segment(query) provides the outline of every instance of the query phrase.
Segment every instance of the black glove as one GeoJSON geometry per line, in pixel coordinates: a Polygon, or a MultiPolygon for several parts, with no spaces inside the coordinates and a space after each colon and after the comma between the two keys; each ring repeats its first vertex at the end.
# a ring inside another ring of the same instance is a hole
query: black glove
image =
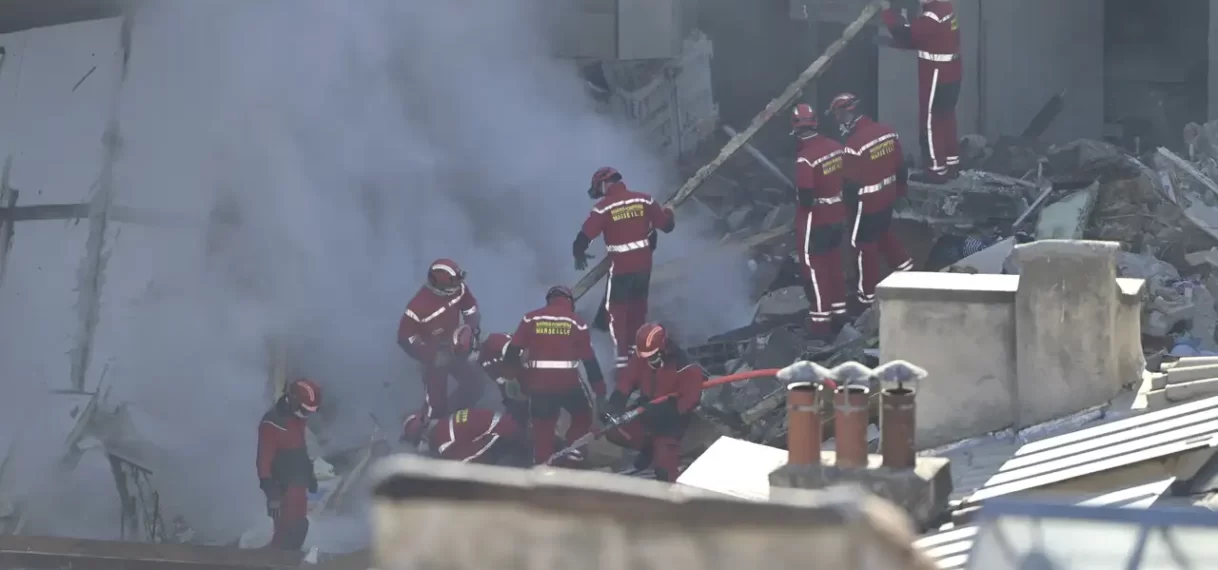
{"type": "Polygon", "coordinates": [[[651,417],[654,420],[660,420],[669,419],[678,415],[676,403],[676,399],[671,396],[659,401],[649,401],[643,404],[644,411],[644,415],[651,417]]]}
{"type": "Polygon", "coordinates": [[[260,487],[263,491],[266,497],[267,515],[276,520],[279,516],[282,493],[278,485],[271,479],[260,479],[260,487]]]}
{"type": "Polygon", "coordinates": [[[574,265],[575,269],[579,271],[583,271],[587,269],[589,260],[594,258],[594,255],[586,254],[582,254],[574,257],[574,265]]]}
{"type": "Polygon", "coordinates": [[[280,514],[281,502],[279,499],[272,499],[268,497],[266,502],[267,506],[267,514],[271,519],[277,520],[280,514]]]}
{"type": "Polygon", "coordinates": [[[658,234],[657,230],[653,228],[648,234],[647,239],[649,244],[649,248],[653,251],[657,249],[658,243],[658,234]]]}

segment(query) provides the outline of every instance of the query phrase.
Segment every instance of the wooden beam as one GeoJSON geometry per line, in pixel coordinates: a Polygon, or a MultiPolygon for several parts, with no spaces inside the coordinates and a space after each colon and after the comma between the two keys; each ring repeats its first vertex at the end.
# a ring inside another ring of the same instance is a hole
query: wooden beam
{"type": "MultiPolygon", "coordinates": [[[[880,10],[882,4],[888,4],[883,0],[875,0],[868,3],[856,19],[846,27],[841,38],[832,44],[776,98],[757,114],[746,129],[730,139],[716,158],[702,167],[670,198],[665,202],[666,206],[676,208],[682,204],[720,167],[732,156],[749,142],[757,132],[778,113],[793,103],[807,84],[823,73],[827,66],[880,10]]],[[[607,257],[573,286],[573,293],[578,300],[608,273],[609,261],[607,257]]]]}

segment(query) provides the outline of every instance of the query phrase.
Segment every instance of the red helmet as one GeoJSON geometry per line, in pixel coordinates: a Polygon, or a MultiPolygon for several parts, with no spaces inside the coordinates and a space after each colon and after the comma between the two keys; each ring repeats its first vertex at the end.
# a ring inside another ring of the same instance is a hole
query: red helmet
{"type": "Polygon", "coordinates": [[[590,197],[595,198],[599,198],[605,196],[605,190],[608,184],[621,181],[623,176],[614,168],[610,167],[602,167],[595,172],[592,178],[590,187],[588,192],[590,197]]]}
{"type": "Polygon", "coordinates": [[[430,265],[427,278],[427,285],[434,291],[445,296],[454,296],[460,292],[466,273],[452,260],[440,258],[436,260],[430,265]]]}
{"type": "Polygon", "coordinates": [[[512,337],[506,333],[491,333],[482,344],[480,350],[481,364],[485,366],[501,360],[504,358],[512,337]]]}
{"type": "Polygon", "coordinates": [[[653,323],[643,324],[636,333],[635,344],[636,353],[647,360],[654,369],[663,365],[663,353],[668,344],[668,335],[666,330],[663,326],[653,323]]]}
{"type": "Polygon", "coordinates": [[[544,298],[548,304],[554,297],[559,297],[567,299],[574,303],[575,297],[571,289],[565,286],[559,285],[549,288],[544,298]]]}
{"type": "Polygon", "coordinates": [[[413,445],[417,445],[422,439],[425,434],[428,423],[424,417],[419,414],[413,414],[404,421],[401,441],[413,445]]]}
{"type": "Polygon", "coordinates": [[[858,100],[854,94],[850,93],[843,93],[836,96],[830,103],[829,110],[831,113],[835,113],[839,111],[850,111],[852,112],[857,110],[858,100]]]}
{"type": "Polygon", "coordinates": [[[792,114],[792,133],[794,134],[800,130],[813,129],[817,129],[819,125],[817,114],[810,104],[800,103],[794,107],[792,114]]]}
{"type": "Polygon", "coordinates": [[[285,394],[289,407],[296,416],[303,418],[307,417],[319,409],[321,395],[319,387],[310,380],[302,378],[294,381],[288,385],[285,394]]]}

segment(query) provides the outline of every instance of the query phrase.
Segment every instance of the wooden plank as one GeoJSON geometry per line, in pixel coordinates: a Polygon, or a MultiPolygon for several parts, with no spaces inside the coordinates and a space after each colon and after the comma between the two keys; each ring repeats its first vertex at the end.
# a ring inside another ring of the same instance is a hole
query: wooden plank
{"type": "MultiPolygon", "coordinates": [[[[832,44],[776,98],[754,117],[747,129],[734,136],[720,151],[717,157],[699,169],[664,205],[674,208],[679,207],[720,167],[739,150],[744,147],[761,128],[778,113],[793,103],[807,84],[820,75],[828,65],[879,11],[884,1],[876,0],[868,4],[854,21],[846,27],[841,38],[832,44]]],[[[609,261],[607,256],[572,288],[577,300],[585,294],[608,273],[609,261]]]]}

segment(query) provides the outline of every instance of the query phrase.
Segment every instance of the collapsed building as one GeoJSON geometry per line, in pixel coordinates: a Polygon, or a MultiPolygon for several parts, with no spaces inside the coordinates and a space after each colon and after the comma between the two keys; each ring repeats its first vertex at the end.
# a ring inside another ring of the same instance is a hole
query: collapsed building
{"type": "MultiPolygon", "coordinates": [[[[913,185],[899,224],[921,268],[939,272],[894,275],[880,287],[880,306],[853,323],[832,346],[809,346],[790,325],[808,306],[793,270],[792,205],[783,178],[789,155],[762,137],[704,182],[689,203],[715,219],[721,248],[747,252],[757,317],[690,349],[712,376],[811,361],[830,368],[848,362],[912,361],[930,372],[920,391],[915,437],[921,458],[943,458],[934,497],[913,521],[848,490],[818,496],[771,494],[777,472],[786,465],[790,434],[788,385],[778,378],[707,390],[686,454],[689,469],[675,491],[594,474],[572,475],[569,491],[596,495],[599,510],[627,496],[639,501],[673,501],[679,525],[710,515],[725,526],[789,520],[785,533],[817,526],[828,543],[848,533],[824,521],[860,520],[888,557],[922,569],[930,557],[951,565],[992,556],[1001,520],[1046,517],[1085,520],[1095,512],[1019,509],[990,499],[1047,492],[1092,496],[1080,505],[1212,505],[1214,410],[1218,386],[1218,313],[1211,269],[1218,261],[1218,124],[1198,120],[1182,125],[1179,139],[1160,128],[1153,137],[1123,133],[1109,141],[1071,114],[1090,94],[1059,90],[1020,132],[965,136],[965,175],[949,185],[913,185]],[[1060,298],[1050,295],[1064,259],[1081,272],[1060,298]],[[1048,143],[1055,124],[1071,124],[1072,141],[1048,143]],[[1052,318],[1067,311],[1082,322],[1052,327],[1052,318]],[[722,495],[768,504],[751,512],[722,495]],[[1084,240],[1120,245],[1060,244],[1046,240],[1084,240]],[[1075,360],[1054,365],[1061,350],[1075,360]]],[[[155,478],[166,452],[140,436],[124,404],[107,397],[104,339],[115,322],[98,286],[101,273],[121,272],[125,253],[106,244],[122,228],[148,224],[160,214],[112,201],[104,167],[116,151],[108,115],[126,64],[124,20],[113,18],[3,36],[0,74],[19,66],[23,78],[7,88],[23,112],[4,114],[12,132],[34,133],[39,114],[88,108],[90,115],[41,148],[11,139],[0,183],[0,277],[38,264],[26,244],[66,231],[83,247],[84,265],[41,275],[38,284],[60,280],[73,290],[45,304],[72,325],[27,358],[56,365],[44,375],[71,380],[53,398],[63,431],[62,465],[68,468],[96,450],[112,467],[124,541],[194,544],[189,522],[164,509],[155,478]],[[87,176],[12,158],[19,151],[97,159],[87,176]],[[64,82],[73,83],[68,99],[42,96],[64,82]],[[88,221],[67,230],[38,223],[64,219],[88,221]],[[88,38],[75,47],[66,37],[88,38]]],[[[581,71],[602,110],[633,122],[660,155],[697,166],[734,133],[711,92],[712,36],[694,31],[680,2],[672,2],[674,30],[654,50],[584,61],[581,71]]],[[[35,566],[49,560],[139,558],[150,566],[294,567],[300,557],[200,549],[165,550],[158,556],[105,543],[68,545],[28,534],[20,499],[5,495],[0,510],[8,563],[35,566]]],[[[410,511],[391,480],[474,479],[509,503],[528,498],[555,526],[587,513],[555,515],[538,474],[496,471],[462,473],[457,466],[388,463],[377,496],[410,511]]],[[[386,450],[393,426],[357,448],[328,453],[314,465],[325,484],[313,507],[321,512],[346,509],[366,468],[386,450]]],[[[869,452],[882,452],[884,437],[878,398],[853,426],[869,452]]],[[[290,355],[270,341],[266,393],[276,395],[291,372],[290,355]]],[[[408,513],[382,519],[384,537],[444,535],[415,532],[433,520],[408,513]],[[393,519],[413,524],[395,530],[393,519]]],[[[436,485],[427,513],[455,508],[451,490],[475,488],[466,483],[436,485]]],[[[778,538],[736,537],[726,528],[705,531],[742,549],[771,546],[778,538]]],[[[855,14],[839,7],[815,22],[827,38],[855,14]]],[[[694,255],[656,268],[656,287],[676,281],[694,255]]],[[[48,299],[25,282],[0,282],[12,298],[48,299]]],[[[838,452],[837,416],[825,417],[824,452],[838,452]]],[[[880,96],[875,90],[879,114],[913,132],[889,106],[907,104],[880,96]]],[[[594,456],[607,470],[622,460],[617,450],[598,447],[594,456]]],[[[332,562],[368,568],[367,552],[332,562]]],[[[1006,118],[979,121],[998,129],[1014,123],[1006,118]]],[[[1115,517],[1112,525],[1142,525],[1137,519],[1115,517]]],[[[808,552],[783,550],[792,565],[808,552]]],[[[806,14],[807,3],[794,2],[790,14],[806,14]]],[[[10,464],[0,462],[0,494],[10,464]]],[[[994,110],[1004,101],[974,103],[994,110]]],[[[610,40],[615,51],[633,42],[610,40]]],[[[885,497],[901,505],[904,494],[885,497]]]]}

